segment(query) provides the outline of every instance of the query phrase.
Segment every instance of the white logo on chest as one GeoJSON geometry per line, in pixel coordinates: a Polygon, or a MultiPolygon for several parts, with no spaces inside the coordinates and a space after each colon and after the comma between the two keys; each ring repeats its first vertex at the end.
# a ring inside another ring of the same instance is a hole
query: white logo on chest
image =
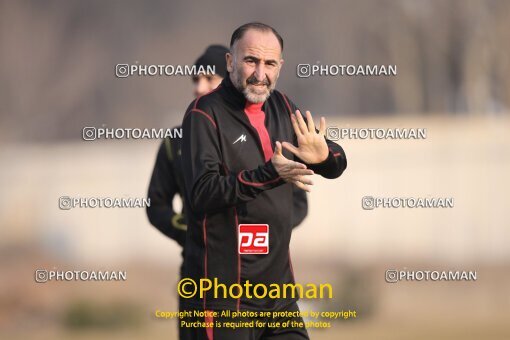
{"type": "Polygon", "coordinates": [[[240,141],[242,142],[246,142],[246,135],[244,134],[242,134],[237,140],[232,143],[235,144],[240,141]]]}

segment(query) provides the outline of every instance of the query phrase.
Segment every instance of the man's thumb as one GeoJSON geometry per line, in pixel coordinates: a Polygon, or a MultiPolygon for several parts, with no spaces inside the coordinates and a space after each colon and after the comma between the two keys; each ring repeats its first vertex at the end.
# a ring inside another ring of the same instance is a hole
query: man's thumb
{"type": "Polygon", "coordinates": [[[276,141],[276,145],[275,152],[277,154],[282,155],[282,144],[278,141],[276,141]]]}

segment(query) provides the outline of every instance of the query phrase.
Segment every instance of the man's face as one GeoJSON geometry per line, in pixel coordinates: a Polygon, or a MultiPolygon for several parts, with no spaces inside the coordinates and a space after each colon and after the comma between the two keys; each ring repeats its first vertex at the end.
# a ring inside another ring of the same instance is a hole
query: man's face
{"type": "Polygon", "coordinates": [[[275,87],[283,61],[281,57],[281,49],[277,38],[272,32],[268,31],[248,30],[243,37],[234,44],[232,54],[227,52],[227,68],[230,73],[231,79],[235,87],[242,92],[247,100],[253,103],[259,103],[263,102],[270,96],[271,92],[275,87]]]}
{"type": "Polygon", "coordinates": [[[196,97],[201,96],[215,89],[221,82],[223,78],[217,75],[205,76],[207,75],[201,75],[193,79],[194,87],[194,94],[196,97]]]}

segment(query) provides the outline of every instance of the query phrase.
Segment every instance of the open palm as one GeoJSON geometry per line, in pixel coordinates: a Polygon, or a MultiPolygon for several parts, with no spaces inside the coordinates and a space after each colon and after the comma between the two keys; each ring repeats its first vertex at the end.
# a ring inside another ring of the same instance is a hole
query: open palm
{"type": "Polygon", "coordinates": [[[325,138],[326,123],[324,117],[321,116],[319,130],[317,133],[310,111],[306,111],[307,123],[303,118],[301,113],[298,109],[296,113],[291,115],[292,124],[297,137],[298,147],[295,146],[287,142],[282,143],[283,147],[308,164],[315,164],[320,163],[327,159],[329,151],[325,138]]]}

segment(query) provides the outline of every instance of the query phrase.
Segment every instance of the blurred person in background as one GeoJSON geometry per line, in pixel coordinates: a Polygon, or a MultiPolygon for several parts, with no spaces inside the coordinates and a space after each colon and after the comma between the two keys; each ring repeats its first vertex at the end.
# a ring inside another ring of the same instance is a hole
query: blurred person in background
{"type": "MultiPolygon", "coordinates": [[[[173,207],[174,196],[178,195],[182,198],[184,186],[181,169],[181,139],[167,137],[161,142],[157,155],[149,186],[148,193],[151,204],[146,210],[150,223],[166,236],[174,240],[182,247],[184,246],[186,231],[186,220],[183,212],[176,212],[173,207]]],[[[193,76],[194,94],[197,98],[215,89],[226,75],[226,67],[225,54],[229,51],[226,47],[219,45],[211,45],[206,50],[195,62],[197,69],[201,66],[205,68],[208,66],[214,66],[216,74],[210,75],[193,76]]],[[[182,129],[178,125],[175,129],[182,129]]],[[[181,265],[181,274],[183,269],[181,265]]]]}
{"type": "Polygon", "coordinates": [[[228,51],[227,47],[220,45],[211,45],[206,50],[203,55],[200,56],[195,63],[197,69],[202,65],[206,70],[208,66],[215,66],[215,74],[211,75],[203,75],[195,76],[192,78],[194,86],[194,93],[195,97],[201,96],[215,89],[219,85],[226,75],[227,72],[226,67],[226,61],[225,56],[228,51]]]}
{"type": "MultiPolygon", "coordinates": [[[[184,213],[175,211],[173,205],[175,195],[182,197],[184,190],[183,178],[181,168],[181,138],[164,138],[160,145],[157,155],[149,186],[148,194],[151,204],[146,210],[150,223],[166,236],[176,241],[182,248],[181,256],[184,257],[184,246],[187,226],[184,213]]],[[[214,66],[216,74],[194,76],[192,80],[194,86],[193,90],[195,97],[200,97],[215,89],[227,75],[226,60],[226,54],[230,51],[223,45],[210,45],[200,57],[194,62],[197,69],[202,65],[206,70],[208,66],[214,66]]],[[[301,223],[307,215],[308,209],[306,192],[294,187],[294,204],[292,225],[295,227],[301,223]]],[[[184,262],[181,262],[180,273],[181,278],[184,271],[184,262]]],[[[183,335],[179,326],[179,339],[186,339],[183,335]]],[[[175,129],[181,129],[178,125],[175,129]]]]}
{"type": "MultiPolygon", "coordinates": [[[[167,237],[176,241],[182,248],[181,256],[184,257],[184,245],[187,227],[184,212],[178,212],[174,210],[173,203],[174,197],[178,195],[182,201],[184,190],[183,178],[181,168],[181,139],[167,137],[160,144],[150,182],[148,192],[151,204],[146,209],[147,215],[151,224],[167,237]]],[[[229,51],[226,47],[219,45],[211,45],[206,50],[195,62],[197,69],[202,65],[206,70],[208,66],[214,66],[215,74],[211,75],[200,75],[192,77],[193,85],[193,93],[197,98],[215,89],[226,75],[226,67],[225,54],[229,51]]],[[[179,326],[179,339],[186,339],[179,326]]],[[[184,270],[184,262],[181,262],[180,271],[180,278],[184,270]]],[[[175,129],[182,129],[178,125],[175,129]]],[[[179,297],[179,307],[181,302],[179,297]]]]}

